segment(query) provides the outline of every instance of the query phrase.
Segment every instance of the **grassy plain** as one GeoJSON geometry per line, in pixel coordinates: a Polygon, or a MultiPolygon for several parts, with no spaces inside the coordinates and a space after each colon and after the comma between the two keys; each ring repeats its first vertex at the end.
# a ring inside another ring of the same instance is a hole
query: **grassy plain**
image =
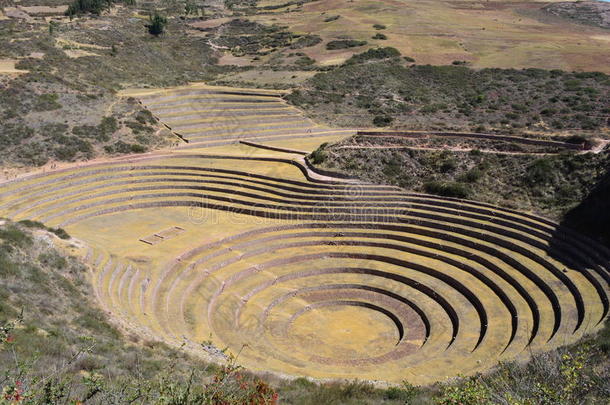
{"type": "MultiPolygon", "coordinates": [[[[290,31],[304,34],[311,33],[319,35],[324,39],[323,43],[304,50],[307,55],[324,65],[340,63],[353,54],[377,46],[391,46],[400,50],[402,54],[412,57],[420,64],[449,64],[454,60],[467,61],[474,67],[528,68],[533,67],[552,69],[597,71],[610,72],[608,56],[604,50],[607,45],[607,32],[600,28],[578,25],[562,19],[546,15],[539,10],[549,2],[539,1],[518,2],[506,1],[437,1],[417,0],[413,1],[391,0],[371,1],[328,0],[309,2],[302,5],[262,12],[249,18],[262,23],[286,25],[290,31]],[[325,44],[329,40],[346,37],[369,42],[364,47],[335,51],[326,51],[325,44]],[[387,35],[387,40],[371,39],[378,31],[387,35]],[[386,26],[384,30],[375,30],[374,24],[386,26]],[[338,19],[326,22],[327,17],[339,15],[338,19]]],[[[282,0],[273,0],[262,3],[268,5],[286,3],[282,0]]]]}

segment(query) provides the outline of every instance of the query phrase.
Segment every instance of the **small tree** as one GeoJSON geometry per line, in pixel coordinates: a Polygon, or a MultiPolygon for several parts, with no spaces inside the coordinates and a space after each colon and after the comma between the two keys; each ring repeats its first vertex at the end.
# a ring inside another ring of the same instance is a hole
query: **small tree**
{"type": "Polygon", "coordinates": [[[167,24],[167,19],[155,12],[155,14],[150,16],[150,24],[146,25],[150,34],[156,36],[162,35],[167,24]]]}
{"type": "Polygon", "coordinates": [[[52,35],[54,34],[55,30],[59,25],[59,23],[55,21],[50,21],[49,26],[49,34],[52,35]]]}
{"type": "Polygon", "coordinates": [[[197,15],[198,13],[198,8],[193,2],[189,1],[187,1],[185,5],[185,16],[193,15],[197,15]]]}

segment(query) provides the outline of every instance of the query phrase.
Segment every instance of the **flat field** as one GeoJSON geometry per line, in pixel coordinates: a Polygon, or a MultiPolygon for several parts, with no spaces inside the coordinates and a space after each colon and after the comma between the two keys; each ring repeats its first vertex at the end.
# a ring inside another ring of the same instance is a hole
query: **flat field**
{"type": "MultiPolygon", "coordinates": [[[[307,3],[299,7],[294,6],[264,12],[247,18],[263,23],[285,25],[291,32],[317,34],[323,38],[323,42],[313,47],[306,48],[302,51],[322,64],[339,64],[353,54],[374,46],[391,46],[400,50],[402,54],[415,58],[418,64],[447,64],[456,61],[468,61],[473,67],[538,68],[610,72],[610,56],[607,51],[610,34],[607,30],[578,24],[546,14],[540,9],[550,2],[526,1],[466,1],[392,0],[326,0],[307,3]],[[345,37],[368,41],[366,46],[329,51],[325,47],[328,41],[345,37]],[[371,38],[379,32],[388,38],[384,40],[371,38]],[[386,29],[374,29],[375,24],[384,25],[386,29]]],[[[279,5],[285,0],[266,0],[258,6],[279,5]]]]}

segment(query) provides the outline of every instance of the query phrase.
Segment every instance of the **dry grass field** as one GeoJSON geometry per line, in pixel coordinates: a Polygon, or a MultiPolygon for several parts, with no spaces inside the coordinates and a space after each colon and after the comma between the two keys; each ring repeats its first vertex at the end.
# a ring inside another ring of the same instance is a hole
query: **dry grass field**
{"type": "MultiPolygon", "coordinates": [[[[551,69],[600,71],[608,73],[610,64],[607,48],[609,35],[607,30],[576,24],[566,20],[544,14],[540,9],[550,3],[542,1],[440,1],[417,0],[413,1],[387,0],[325,0],[306,3],[300,7],[293,6],[263,12],[247,18],[266,24],[279,24],[296,33],[321,35],[323,42],[311,48],[306,48],[302,51],[320,63],[329,65],[343,62],[353,54],[377,46],[392,46],[416,60],[418,64],[449,64],[455,61],[467,61],[475,68],[488,67],[519,68],[535,67],[551,69]],[[364,46],[347,49],[328,51],[325,46],[328,41],[345,37],[369,42],[364,46]],[[371,39],[378,32],[387,36],[387,40],[371,39]],[[384,25],[385,29],[375,30],[374,24],[384,25]],[[324,21],[336,16],[340,18],[328,22],[324,21]]],[[[283,4],[284,0],[262,1],[259,6],[283,4]]]]}

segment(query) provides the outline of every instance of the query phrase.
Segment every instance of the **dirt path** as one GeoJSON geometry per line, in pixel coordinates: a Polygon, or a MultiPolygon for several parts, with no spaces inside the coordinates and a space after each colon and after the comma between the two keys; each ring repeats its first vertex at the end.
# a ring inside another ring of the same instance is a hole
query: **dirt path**
{"type": "Polygon", "coordinates": [[[558,153],[540,152],[518,152],[500,151],[480,149],[469,148],[447,147],[440,148],[424,147],[417,147],[397,145],[385,145],[381,146],[344,146],[334,148],[336,149],[408,149],[413,150],[436,151],[470,152],[476,150],[485,153],[489,153],[507,155],[553,155],[558,153]]]}
{"type": "Polygon", "coordinates": [[[598,154],[603,151],[607,148],[608,144],[610,144],[610,140],[599,140],[599,143],[589,151],[595,154],[598,154]]]}

